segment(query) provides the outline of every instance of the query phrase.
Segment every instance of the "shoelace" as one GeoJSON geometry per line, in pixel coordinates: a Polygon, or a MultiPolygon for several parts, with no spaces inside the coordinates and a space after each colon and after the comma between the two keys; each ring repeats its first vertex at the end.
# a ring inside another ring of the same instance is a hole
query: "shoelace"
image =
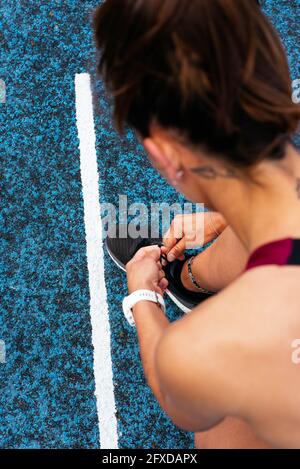
{"type": "MultiPolygon", "coordinates": [[[[168,262],[167,255],[165,254],[161,254],[161,261],[163,260],[167,262],[168,262]]],[[[159,242],[161,243],[158,243],[158,245],[161,249],[164,245],[163,242],[159,242]]]]}

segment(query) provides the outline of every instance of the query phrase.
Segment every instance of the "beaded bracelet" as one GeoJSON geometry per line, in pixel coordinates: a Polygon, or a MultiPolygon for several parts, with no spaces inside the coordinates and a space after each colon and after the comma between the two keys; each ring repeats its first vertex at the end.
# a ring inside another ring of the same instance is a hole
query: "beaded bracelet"
{"type": "Polygon", "coordinates": [[[191,267],[193,262],[195,258],[195,256],[192,256],[188,261],[188,274],[190,279],[193,284],[200,292],[205,294],[212,295],[217,292],[213,292],[203,288],[199,285],[192,272],[192,268],[191,267]]]}

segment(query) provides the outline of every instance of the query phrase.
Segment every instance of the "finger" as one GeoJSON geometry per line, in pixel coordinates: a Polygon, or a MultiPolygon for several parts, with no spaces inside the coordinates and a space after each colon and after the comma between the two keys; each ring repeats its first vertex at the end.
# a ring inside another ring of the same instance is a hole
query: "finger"
{"type": "Polygon", "coordinates": [[[164,292],[159,286],[158,284],[155,288],[154,286],[154,291],[159,294],[163,296],[164,294],[164,292]]]}
{"type": "Polygon", "coordinates": [[[171,226],[170,228],[165,234],[163,238],[163,242],[166,249],[168,251],[175,245],[178,240],[176,239],[174,235],[174,231],[171,226]]]}
{"type": "Polygon", "coordinates": [[[153,258],[157,261],[160,260],[161,250],[158,246],[146,246],[148,247],[141,248],[135,255],[132,260],[134,261],[143,259],[145,256],[149,256],[153,258]]]}
{"type": "Polygon", "coordinates": [[[182,238],[169,252],[167,257],[169,262],[173,262],[176,259],[181,259],[186,249],[186,245],[185,238],[182,238]]]}
{"type": "Polygon", "coordinates": [[[158,278],[160,282],[164,277],[165,279],[165,272],[162,270],[160,270],[158,274],[158,278]]]}
{"type": "Polygon", "coordinates": [[[157,264],[158,269],[161,270],[162,270],[162,265],[161,261],[158,261],[157,264]]]}
{"type": "Polygon", "coordinates": [[[167,288],[169,284],[168,280],[165,278],[163,278],[159,283],[159,288],[164,292],[167,288]]]}
{"type": "Polygon", "coordinates": [[[183,218],[180,216],[175,216],[168,231],[166,232],[163,238],[164,245],[170,250],[177,242],[183,235],[183,218]]]}
{"type": "MultiPolygon", "coordinates": [[[[152,248],[145,252],[145,255],[150,258],[151,258],[157,262],[161,260],[161,248],[157,246],[152,246],[152,248]]],[[[151,248],[150,246],[149,248],[151,248]]],[[[145,249],[147,249],[146,247],[145,249]]]]}
{"type": "Polygon", "coordinates": [[[161,261],[163,266],[166,266],[167,264],[167,254],[169,249],[167,247],[163,246],[161,248],[161,261]]]}

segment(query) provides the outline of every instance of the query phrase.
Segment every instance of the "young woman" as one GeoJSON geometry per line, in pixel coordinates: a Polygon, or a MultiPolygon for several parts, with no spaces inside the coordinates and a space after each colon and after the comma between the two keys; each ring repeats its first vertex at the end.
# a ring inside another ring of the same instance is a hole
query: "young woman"
{"type": "MultiPolygon", "coordinates": [[[[291,101],[291,86],[286,56],[277,35],[255,0],[106,0],[97,11],[95,18],[95,35],[101,54],[99,69],[114,99],[114,111],[117,128],[122,132],[124,123],[134,128],[142,141],[152,163],[168,181],[190,200],[204,203],[213,210],[217,233],[223,231],[214,244],[195,260],[181,264],[180,287],[199,295],[207,293],[208,298],[182,319],[171,325],[166,318],[160,296],[169,285],[161,261],[162,252],[179,258],[185,250],[184,238],[178,242],[171,229],[165,240],[165,247],[149,246],[140,249],[126,265],[129,293],[134,295],[124,305],[129,314],[131,305],[138,334],[142,359],[147,380],[162,407],[179,427],[196,433],[196,447],[220,448],[300,447],[300,371],[294,348],[300,335],[300,157],[290,138],[299,124],[300,108],[291,101]]],[[[117,261],[123,256],[112,247],[117,261]]]]}

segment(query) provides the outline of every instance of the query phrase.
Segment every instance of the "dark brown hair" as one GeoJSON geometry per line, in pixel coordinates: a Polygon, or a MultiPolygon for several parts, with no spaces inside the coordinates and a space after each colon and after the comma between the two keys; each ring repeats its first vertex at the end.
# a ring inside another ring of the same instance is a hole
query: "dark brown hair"
{"type": "Polygon", "coordinates": [[[106,0],[96,11],[94,22],[95,36],[101,55],[98,68],[114,101],[114,118],[117,130],[122,133],[126,124],[138,131],[144,138],[149,136],[150,124],[155,123],[163,128],[173,130],[185,144],[195,149],[200,148],[224,158],[235,166],[248,167],[265,158],[279,159],[283,157],[286,143],[297,129],[300,117],[300,107],[292,102],[291,82],[285,52],[276,32],[261,10],[257,0],[106,0]]]}

